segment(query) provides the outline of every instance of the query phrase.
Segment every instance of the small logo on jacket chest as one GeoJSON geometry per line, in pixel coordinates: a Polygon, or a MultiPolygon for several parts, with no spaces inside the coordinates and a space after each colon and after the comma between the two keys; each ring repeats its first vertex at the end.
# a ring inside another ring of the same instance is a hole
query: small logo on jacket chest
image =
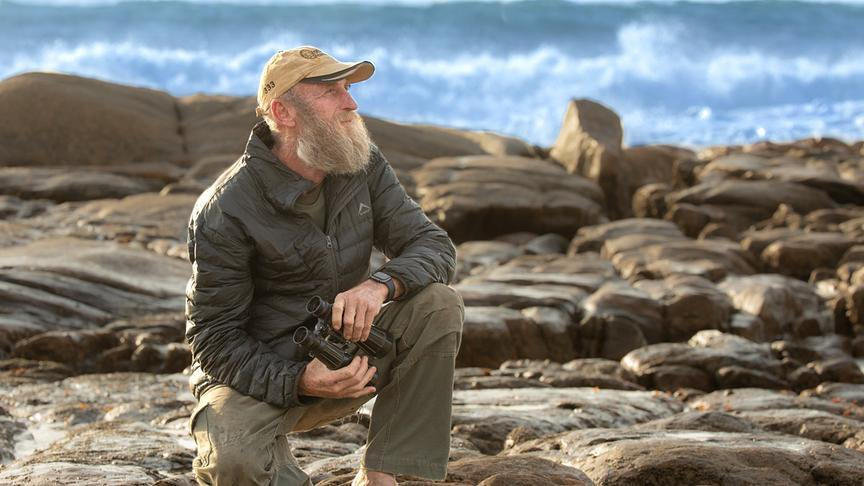
{"type": "Polygon", "coordinates": [[[359,208],[359,215],[362,216],[368,214],[371,209],[371,208],[363,203],[360,203],[359,208]]]}

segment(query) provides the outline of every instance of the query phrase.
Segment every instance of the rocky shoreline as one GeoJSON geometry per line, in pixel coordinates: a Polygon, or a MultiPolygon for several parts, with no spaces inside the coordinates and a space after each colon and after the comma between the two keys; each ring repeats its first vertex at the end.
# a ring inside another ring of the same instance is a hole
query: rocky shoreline
{"type": "MultiPolygon", "coordinates": [[[[828,138],[690,150],[670,145],[623,147],[621,122],[613,111],[589,100],[573,100],[554,147],[537,147],[512,137],[365,118],[371,133],[414,198],[458,242],[458,288],[466,303],[465,333],[458,363],[449,475],[443,484],[402,477],[402,484],[497,485],[862,485],[864,477],[864,142],[852,144],[828,138]]],[[[194,445],[186,429],[193,402],[183,372],[190,358],[184,341],[183,292],[189,274],[184,228],[196,196],[240,154],[254,120],[254,99],[203,95],[175,98],[164,93],[64,75],[31,73],[0,81],[0,377],[0,485],[190,485],[194,445]]],[[[366,408],[340,422],[294,437],[295,455],[319,485],[348,485],[360,456],[369,414],[366,408]]]]}

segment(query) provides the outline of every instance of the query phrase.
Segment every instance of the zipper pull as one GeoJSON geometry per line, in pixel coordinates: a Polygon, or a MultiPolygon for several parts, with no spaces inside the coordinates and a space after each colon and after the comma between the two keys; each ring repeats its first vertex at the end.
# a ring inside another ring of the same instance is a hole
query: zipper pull
{"type": "Polygon", "coordinates": [[[326,239],[327,243],[326,244],[328,249],[332,249],[332,241],[330,235],[326,235],[326,239]]]}

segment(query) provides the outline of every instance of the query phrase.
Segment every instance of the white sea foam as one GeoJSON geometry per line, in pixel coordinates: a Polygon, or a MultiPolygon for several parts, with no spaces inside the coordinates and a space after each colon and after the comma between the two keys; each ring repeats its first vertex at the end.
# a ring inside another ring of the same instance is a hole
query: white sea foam
{"type": "MultiPolygon", "coordinates": [[[[527,8],[519,11],[533,18],[497,24],[498,6],[471,7],[489,20],[487,38],[478,38],[456,9],[442,12],[453,17],[452,26],[428,32],[387,30],[394,25],[389,9],[379,9],[359,20],[366,30],[355,32],[350,24],[361,11],[344,10],[316,27],[306,25],[315,13],[297,11],[303,22],[282,22],[279,15],[294,15],[290,8],[276,15],[264,9],[237,9],[237,19],[229,24],[244,36],[220,35],[228,24],[187,22],[189,7],[181,4],[158,9],[165,24],[94,37],[89,12],[76,14],[86,29],[64,31],[63,37],[46,34],[42,45],[18,42],[35,28],[6,36],[11,47],[0,53],[0,78],[32,70],[67,72],[111,81],[166,90],[178,96],[199,92],[241,95],[254,95],[262,65],[273,52],[287,46],[315,43],[342,59],[371,59],[377,66],[375,77],[354,91],[363,112],[406,122],[420,122],[501,131],[545,145],[553,142],[568,102],[572,97],[597,99],[622,115],[629,143],[680,142],[696,145],[829,134],[850,138],[864,138],[864,98],[859,91],[864,79],[864,46],[854,32],[837,28],[840,41],[828,28],[794,46],[773,42],[757,28],[713,29],[700,12],[695,15],[659,13],[620,16],[617,11],[601,11],[603,31],[589,34],[542,29],[556,20],[527,8]],[[170,40],[180,24],[189,31],[182,39],[170,40]],[[525,36],[513,34],[523,28],[528,29],[525,36]],[[457,38],[441,38],[442,32],[457,38]]],[[[808,19],[805,11],[783,25],[765,24],[794,40],[808,19]]],[[[105,26],[141,12],[140,5],[100,11],[105,26]]],[[[568,21],[581,22],[581,13],[563,4],[546,4],[559,8],[568,21]]],[[[737,5],[723,11],[731,23],[739,12],[737,5]]],[[[418,19],[429,13],[424,10],[409,14],[418,19]]],[[[221,11],[225,19],[235,11],[228,7],[221,11]]],[[[408,14],[391,14],[400,22],[408,14]]],[[[807,32],[819,30],[808,24],[807,32]]]]}
{"type": "MultiPolygon", "coordinates": [[[[571,97],[590,97],[604,102],[624,115],[630,141],[683,138],[686,143],[701,144],[713,139],[732,140],[782,137],[804,130],[813,135],[844,123],[864,137],[862,106],[855,101],[819,105],[818,101],[736,109],[729,102],[759,87],[770,86],[774,93],[788,90],[793,98],[814,85],[812,99],[819,99],[819,83],[864,80],[864,52],[848,51],[833,59],[787,58],[754,50],[741,52],[721,47],[700,57],[690,56],[680,48],[688,34],[683,25],[636,22],[619,28],[617,49],[607,54],[582,57],[547,44],[528,51],[503,54],[467,51],[452,57],[417,56],[394,47],[378,47],[365,51],[355,44],[337,44],[329,48],[340,58],[368,58],[378,65],[377,81],[359,89],[358,96],[365,111],[397,119],[499,130],[542,143],[553,142],[566,104],[571,97]],[[653,90],[666,105],[662,110],[641,107],[632,94],[636,86],[643,96],[653,90]],[[412,82],[398,86],[388,85],[388,78],[397,73],[412,82]],[[678,101],[676,90],[692,99],[678,101]],[[812,111],[822,105],[822,114],[812,111]]],[[[75,43],[55,42],[25,53],[17,53],[3,76],[30,70],[60,71],[167,90],[179,95],[201,92],[252,95],[263,63],[276,49],[301,43],[298,36],[290,33],[251,48],[215,49],[158,48],[126,41],[118,43],[103,41],[75,43]]]]}

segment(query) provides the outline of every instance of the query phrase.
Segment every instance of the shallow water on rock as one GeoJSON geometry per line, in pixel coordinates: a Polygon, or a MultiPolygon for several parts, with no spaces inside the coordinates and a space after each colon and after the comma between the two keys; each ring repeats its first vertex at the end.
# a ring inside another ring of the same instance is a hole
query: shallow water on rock
{"type": "Polygon", "coordinates": [[[45,422],[40,422],[38,420],[28,423],[28,427],[25,432],[17,436],[13,454],[17,458],[23,458],[29,456],[38,450],[46,448],[55,442],[60,440],[66,436],[65,428],[62,424],[45,422]]]}

